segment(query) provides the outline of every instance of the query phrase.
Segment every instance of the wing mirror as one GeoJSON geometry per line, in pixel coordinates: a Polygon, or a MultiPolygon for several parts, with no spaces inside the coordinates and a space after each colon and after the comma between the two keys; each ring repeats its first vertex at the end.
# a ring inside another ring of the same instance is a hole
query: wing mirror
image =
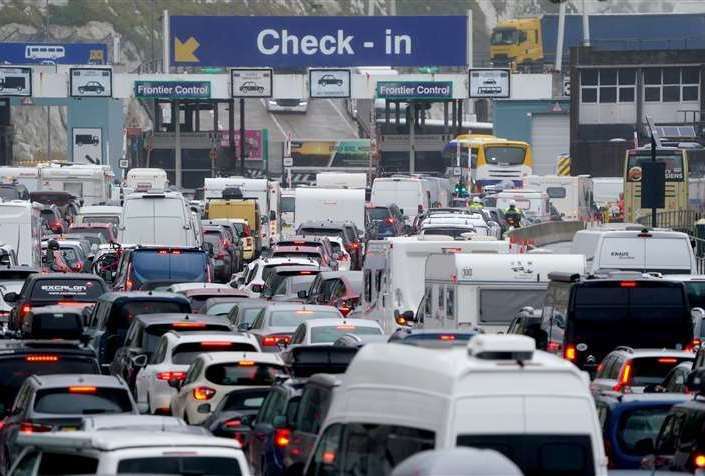
{"type": "Polygon", "coordinates": [[[148,362],[148,358],[147,354],[141,354],[131,357],[131,360],[133,364],[136,368],[143,368],[147,366],[148,362]]]}
{"type": "Polygon", "coordinates": [[[410,323],[416,322],[414,312],[410,310],[408,310],[401,313],[395,310],[395,320],[398,325],[407,325],[410,323]]]}
{"type": "Polygon", "coordinates": [[[299,292],[298,290],[297,297],[303,299],[304,299],[308,297],[308,291],[304,290],[300,290],[299,292]]]}
{"type": "Polygon", "coordinates": [[[17,302],[19,296],[18,293],[14,292],[9,292],[4,294],[3,298],[6,303],[13,303],[17,302]]]}
{"type": "Polygon", "coordinates": [[[252,324],[248,323],[242,322],[244,323],[240,323],[237,327],[238,331],[243,331],[241,332],[248,331],[252,328],[252,324]]]}

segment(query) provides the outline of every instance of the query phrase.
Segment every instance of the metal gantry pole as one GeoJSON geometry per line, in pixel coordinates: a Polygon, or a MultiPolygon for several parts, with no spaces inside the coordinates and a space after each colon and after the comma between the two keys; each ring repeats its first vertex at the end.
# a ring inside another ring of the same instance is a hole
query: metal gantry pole
{"type": "Polygon", "coordinates": [[[245,128],[245,102],[244,98],[240,98],[239,102],[240,108],[240,172],[241,176],[245,177],[245,157],[246,151],[245,128]]]}

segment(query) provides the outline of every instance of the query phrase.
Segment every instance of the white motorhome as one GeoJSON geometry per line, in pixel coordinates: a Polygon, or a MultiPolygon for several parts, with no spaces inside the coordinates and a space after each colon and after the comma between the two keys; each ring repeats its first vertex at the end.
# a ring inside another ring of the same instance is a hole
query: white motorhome
{"type": "Polygon", "coordinates": [[[168,178],[165,170],[158,168],[132,168],[127,173],[125,185],[128,190],[133,191],[151,191],[149,190],[162,191],[167,190],[168,186],[168,178]]]}
{"type": "Polygon", "coordinates": [[[111,191],[114,174],[109,166],[85,164],[63,165],[53,164],[49,166],[40,168],[40,191],[62,191],[67,192],[83,200],[83,205],[93,205],[111,200],[111,191]]]}
{"type": "Polygon", "coordinates": [[[542,221],[547,221],[550,217],[550,213],[549,198],[546,192],[535,190],[516,189],[512,190],[503,191],[496,195],[496,207],[506,211],[511,201],[515,201],[517,208],[521,209],[525,215],[536,218],[542,221]]]}
{"type": "Polygon", "coordinates": [[[623,193],[624,185],[622,177],[592,177],[594,201],[598,207],[605,207],[615,203],[619,200],[619,196],[623,193]]]}
{"type": "Polygon", "coordinates": [[[524,178],[524,188],[546,192],[551,203],[561,214],[564,220],[575,221],[588,221],[592,218],[593,192],[593,185],[592,180],[588,175],[570,176],[547,175],[543,176],[530,175],[524,178]]]}
{"type": "Polygon", "coordinates": [[[39,167],[16,167],[2,166],[0,169],[0,181],[4,180],[17,181],[17,183],[24,185],[28,190],[30,192],[40,191],[39,167]]]}
{"type": "Polygon", "coordinates": [[[526,254],[493,255],[473,253],[466,254],[457,253],[453,254],[435,254],[428,257],[425,268],[425,286],[423,297],[414,317],[419,326],[426,328],[445,328],[450,329],[479,327],[488,332],[503,332],[519,310],[524,306],[541,307],[549,281],[548,274],[554,271],[581,275],[585,270],[585,258],[580,255],[526,254]]]}
{"type": "Polygon", "coordinates": [[[78,213],[75,218],[75,223],[79,224],[88,223],[110,223],[118,227],[122,216],[123,208],[120,206],[94,205],[92,206],[84,206],[80,208],[78,213]]]}
{"type": "Polygon", "coordinates": [[[365,189],[367,182],[367,174],[363,173],[328,172],[324,172],[316,174],[316,187],[321,188],[337,188],[360,189],[365,189]]]}
{"type": "Polygon", "coordinates": [[[131,193],[125,199],[121,223],[118,234],[119,242],[124,244],[184,247],[197,247],[202,245],[202,237],[200,233],[200,224],[194,223],[195,215],[191,211],[184,197],[178,192],[151,192],[147,193],[131,193]]]}
{"type": "Polygon", "coordinates": [[[414,236],[388,238],[384,240],[370,240],[367,245],[363,273],[363,291],[361,311],[363,317],[376,320],[389,334],[398,328],[396,316],[408,311],[415,312],[424,294],[424,285],[423,278],[426,260],[429,255],[436,253],[469,253],[488,254],[509,253],[509,243],[505,241],[488,240],[454,241],[449,237],[438,236],[428,240],[414,236]]]}
{"type": "Polygon", "coordinates": [[[294,221],[295,223],[295,211],[296,189],[281,189],[280,212],[279,218],[281,222],[281,233],[282,237],[291,236],[295,234],[294,221]]]}
{"type": "Polygon", "coordinates": [[[39,204],[18,200],[0,202],[0,242],[11,246],[15,251],[19,264],[41,268],[41,238],[42,228],[40,214],[41,208],[39,204]]]}
{"type": "Polygon", "coordinates": [[[319,221],[323,218],[330,218],[339,221],[352,221],[360,231],[365,229],[365,189],[303,188],[296,188],[296,211],[294,223],[297,229],[301,224],[311,221],[319,221]]]}
{"type": "Polygon", "coordinates": [[[371,198],[370,203],[376,206],[387,206],[393,204],[397,205],[410,222],[422,211],[429,209],[432,203],[431,198],[431,192],[427,182],[419,178],[413,177],[387,177],[375,179],[372,185],[371,198]]]}
{"type": "Polygon", "coordinates": [[[589,387],[589,377],[568,361],[548,353],[535,350],[534,340],[525,336],[477,335],[465,346],[456,346],[442,351],[414,346],[369,343],[359,350],[334,392],[330,407],[308,464],[308,469],[325,467],[332,474],[345,474],[341,461],[355,461],[359,474],[380,475],[389,474],[391,467],[419,451],[466,446],[496,449],[510,456],[525,474],[583,474],[607,476],[607,463],[597,411],[589,387]],[[359,447],[372,449],[365,458],[359,459],[359,447]],[[345,444],[354,437],[355,445],[345,444]]]}
{"type": "Polygon", "coordinates": [[[688,234],[666,230],[647,230],[637,225],[624,227],[620,230],[605,228],[596,228],[578,231],[573,238],[571,252],[585,255],[589,274],[601,270],[625,270],[647,272],[659,272],[665,274],[697,274],[697,264],[688,234]]]}

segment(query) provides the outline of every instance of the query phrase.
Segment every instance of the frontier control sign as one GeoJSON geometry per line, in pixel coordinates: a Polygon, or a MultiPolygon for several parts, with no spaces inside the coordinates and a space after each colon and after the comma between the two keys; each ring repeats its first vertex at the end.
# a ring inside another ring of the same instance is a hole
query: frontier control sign
{"type": "Polygon", "coordinates": [[[379,81],[377,84],[376,97],[381,99],[398,100],[426,99],[429,100],[452,99],[452,82],[448,81],[379,81]]]}
{"type": "Polygon", "coordinates": [[[317,17],[171,16],[170,23],[172,62],[180,66],[308,67],[401,66],[466,66],[467,17],[463,16],[396,16],[374,17],[332,16],[317,17]]]}
{"type": "Polygon", "coordinates": [[[211,83],[208,81],[135,81],[134,86],[134,91],[135,97],[144,98],[179,99],[209,99],[211,96],[211,83]]]}

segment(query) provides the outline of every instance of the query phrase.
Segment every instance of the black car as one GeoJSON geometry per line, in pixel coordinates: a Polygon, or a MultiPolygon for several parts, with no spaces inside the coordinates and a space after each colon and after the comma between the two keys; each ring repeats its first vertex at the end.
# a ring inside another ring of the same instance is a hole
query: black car
{"type": "Polygon", "coordinates": [[[330,74],[326,74],[319,78],[318,83],[319,85],[324,86],[333,85],[342,86],[344,81],[342,80],[344,79],[336,78],[334,75],[330,74]]]}
{"type": "Polygon", "coordinates": [[[173,313],[162,313],[140,314],[131,319],[126,334],[123,346],[116,351],[110,367],[110,373],[123,378],[130,388],[134,389],[136,376],[138,372],[147,362],[157,348],[161,336],[169,331],[231,331],[231,326],[226,317],[172,312],[173,313]]]}
{"type": "Polygon", "coordinates": [[[239,90],[243,93],[250,93],[255,92],[261,94],[265,93],[264,92],[264,86],[258,85],[253,81],[247,81],[240,86],[239,90]]]}
{"type": "Polygon", "coordinates": [[[32,309],[25,317],[23,321],[21,334],[23,339],[81,339],[84,337],[83,332],[83,314],[82,309],[63,306],[43,306],[32,309]]]}
{"type": "Polygon", "coordinates": [[[267,386],[233,390],[223,398],[215,409],[201,425],[215,436],[237,440],[245,450],[253,422],[263,402],[270,390],[267,386]]]}
{"type": "Polygon", "coordinates": [[[96,81],[90,81],[85,84],[78,87],[79,92],[82,93],[90,92],[98,94],[104,93],[105,89],[103,85],[96,81]]]}
{"type": "Polygon", "coordinates": [[[144,314],[167,313],[182,313],[186,314],[191,312],[191,305],[186,297],[172,293],[152,292],[135,292],[126,293],[122,292],[113,292],[102,295],[92,310],[86,324],[86,332],[98,354],[100,363],[107,366],[112,362],[116,352],[124,343],[128,328],[135,316],[144,314]]]}
{"type": "Polygon", "coordinates": [[[34,307],[41,306],[55,305],[84,307],[94,303],[106,292],[107,287],[104,281],[99,277],[92,275],[77,273],[50,273],[42,274],[36,273],[28,277],[19,293],[10,292],[4,295],[4,301],[13,306],[9,316],[8,326],[11,330],[18,331],[22,330],[22,320],[34,307]]]}
{"type": "Polygon", "coordinates": [[[405,230],[405,220],[400,208],[392,204],[388,206],[370,206],[366,208],[366,222],[368,239],[383,239],[387,237],[392,237],[404,235],[405,230]]]}

